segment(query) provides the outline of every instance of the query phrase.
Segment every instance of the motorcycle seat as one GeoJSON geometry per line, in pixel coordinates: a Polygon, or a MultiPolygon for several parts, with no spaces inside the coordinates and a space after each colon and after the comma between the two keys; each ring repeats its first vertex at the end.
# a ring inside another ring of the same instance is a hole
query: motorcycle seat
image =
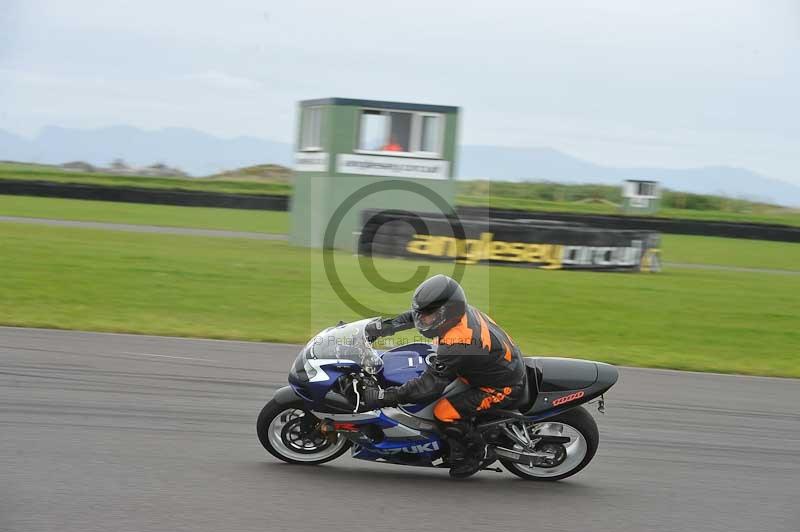
{"type": "Polygon", "coordinates": [[[518,410],[522,413],[528,412],[536,400],[537,392],[536,380],[537,378],[536,367],[526,366],[526,376],[523,387],[523,391],[520,395],[519,399],[509,408],[512,410],[518,410]]]}
{"type": "Polygon", "coordinates": [[[529,404],[532,403],[531,392],[531,381],[532,377],[529,372],[531,368],[527,368],[526,375],[523,384],[523,390],[518,399],[513,404],[508,407],[509,410],[518,410],[522,412],[526,411],[529,407],[529,404]]]}

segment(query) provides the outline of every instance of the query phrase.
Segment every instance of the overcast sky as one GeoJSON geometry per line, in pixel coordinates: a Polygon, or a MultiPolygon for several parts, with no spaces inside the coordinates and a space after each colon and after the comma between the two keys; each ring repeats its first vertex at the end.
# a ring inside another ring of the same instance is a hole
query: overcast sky
{"type": "Polygon", "coordinates": [[[742,166],[800,185],[800,0],[538,1],[405,0],[401,1],[283,1],[229,0],[222,2],[159,0],[0,0],[0,128],[31,137],[44,125],[86,128],[124,124],[150,129],[181,125],[225,137],[247,135],[283,141],[291,140],[296,100],[333,96],[457,105],[462,107],[461,143],[528,147],[549,146],[598,163],[679,167],[718,164],[742,166]]]}

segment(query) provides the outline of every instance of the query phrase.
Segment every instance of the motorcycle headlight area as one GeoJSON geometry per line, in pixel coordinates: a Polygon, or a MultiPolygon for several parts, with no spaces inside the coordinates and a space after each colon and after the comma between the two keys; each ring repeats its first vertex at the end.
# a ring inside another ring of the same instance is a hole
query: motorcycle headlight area
{"type": "Polygon", "coordinates": [[[312,366],[309,362],[309,358],[314,358],[311,354],[311,346],[307,345],[297,356],[291,368],[290,375],[296,379],[303,381],[313,379],[317,374],[317,369],[312,366]]]}
{"type": "Polygon", "coordinates": [[[309,362],[308,358],[304,357],[304,363],[303,367],[309,380],[313,379],[317,374],[317,369],[312,366],[309,362]]]}

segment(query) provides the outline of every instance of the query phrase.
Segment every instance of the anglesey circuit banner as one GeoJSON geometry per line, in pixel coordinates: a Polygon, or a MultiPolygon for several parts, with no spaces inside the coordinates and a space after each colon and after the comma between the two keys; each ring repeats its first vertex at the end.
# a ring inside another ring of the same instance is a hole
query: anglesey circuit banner
{"type": "Polygon", "coordinates": [[[660,234],[652,231],[618,230],[584,226],[580,224],[534,220],[505,220],[460,218],[450,219],[440,215],[411,213],[403,211],[388,211],[368,210],[362,212],[363,227],[359,239],[359,254],[439,260],[458,261],[467,264],[485,263],[554,269],[630,271],[660,271],[660,234]]]}

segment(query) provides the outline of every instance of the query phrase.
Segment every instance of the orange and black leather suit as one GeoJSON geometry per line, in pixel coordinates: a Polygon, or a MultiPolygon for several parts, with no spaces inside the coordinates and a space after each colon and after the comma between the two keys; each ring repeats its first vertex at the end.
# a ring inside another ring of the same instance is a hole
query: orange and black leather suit
{"type": "MultiPolygon", "coordinates": [[[[471,386],[466,390],[439,400],[434,407],[434,417],[441,423],[450,423],[471,418],[483,411],[510,406],[517,401],[523,389],[526,372],[521,352],[508,335],[489,316],[469,305],[461,321],[434,340],[437,349],[435,365],[429,367],[420,377],[410,380],[397,389],[397,396],[401,403],[421,403],[436,400],[451,381],[459,379],[471,386]]],[[[413,318],[410,311],[384,323],[384,335],[413,327],[413,318]]]]}

